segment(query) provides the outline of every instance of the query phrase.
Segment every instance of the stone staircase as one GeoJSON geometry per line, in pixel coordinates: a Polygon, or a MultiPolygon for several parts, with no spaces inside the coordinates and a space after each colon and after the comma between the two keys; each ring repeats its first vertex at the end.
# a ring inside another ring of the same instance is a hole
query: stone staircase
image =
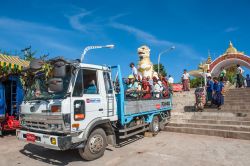
{"type": "Polygon", "coordinates": [[[225,104],[222,106],[222,110],[225,112],[231,112],[240,114],[244,114],[248,115],[249,112],[250,114],[250,88],[240,88],[238,89],[230,89],[227,93],[224,99],[225,104]]]}
{"type": "Polygon", "coordinates": [[[171,112],[193,112],[194,110],[195,97],[194,93],[195,89],[191,89],[190,91],[181,92],[177,92],[173,94],[173,111],[171,112]]]}
{"type": "MultiPolygon", "coordinates": [[[[225,97],[225,104],[222,108],[222,110],[218,110],[214,108],[205,109],[205,112],[195,112],[182,110],[173,110],[171,118],[170,123],[166,126],[165,131],[174,132],[179,132],[184,133],[205,135],[214,136],[218,136],[222,137],[229,138],[241,139],[250,140],[250,89],[229,89],[225,97]]],[[[174,95],[175,101],[182,100],[183,103],[183,96],[179,97],[174,95]]],[[[191,98],[191,94],[188,94],[189,98],[191,98]]],[[[188,103],[190,106],[194,104],[188,103]]]]}

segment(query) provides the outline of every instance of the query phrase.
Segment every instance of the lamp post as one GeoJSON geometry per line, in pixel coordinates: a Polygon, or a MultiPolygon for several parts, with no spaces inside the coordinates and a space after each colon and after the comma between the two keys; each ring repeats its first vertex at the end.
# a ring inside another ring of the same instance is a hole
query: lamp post
{"type": "Polygon", "coordinates": [[[160,59],[161,55],[170,51],[176,48],[174,47],[176,46],[173,46],[159,53],[158,58],[158,75],[160,70],[159,69],[160,59]]]}
{"type": "Polygon", "coordinates": [[[90,50],[94,49],[107,48],[114,48],[114,45],[110,44],[112,45],[97,46],[89,46],[85,47],[82,54],[81,53],[81,57],[80,61],[81,63],[84,59],[85,54],[90,50]]]}

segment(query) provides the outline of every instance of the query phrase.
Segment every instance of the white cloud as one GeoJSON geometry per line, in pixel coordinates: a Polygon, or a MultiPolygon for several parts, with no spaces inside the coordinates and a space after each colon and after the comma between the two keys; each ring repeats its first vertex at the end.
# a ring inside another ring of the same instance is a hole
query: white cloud
{"type": "Polygon", "coordinates": [[[239,27],[229,27],[225,29],[225,32],[229,33],[227,32],[233,32],[239,30],[239,27]]]}
{"type": "Polygon", "coordinates": [[[162,45],[169,45],[167,46],[174,44],[171,42],[163,40],[159,40],[154,36],[151,34],[141,30],[134,27],[123,24],[118,23],[114,22],[113,21],[110,25],[111,27],[125,31],[127,31],[129,33],[134,35],[138,40],[147,42],[147,43],[162,45]]]}
{"type": "Polygon", "coordinates": [[[111,27],[125,31],[135,36],[137,40],[141,41],[142,42],[147,43],[151,45],[158,46],[170,47],[174,45],[176,48],[176,50],[180,56],[185,56],[191,59],[198,60],[204,60],[204,57],[199,56],[199,54],[189,46],[184,44],[159,39],[153,35],[149,33],[134,27],[127,25],[114,22],[111,22],[110,25],[111,27]]]}
{"type": "Polygon", "coordinates": [[[43,50],[46,50],[51,53],[57,52],[63,54],[63,53],[68,54],[73,53],[71,54],[76,54],[76,48],[68,41],[67,37],[77,36],[73,32],[55,27],[36,23],[21,20],[6,18],[0,18],[0,43],[3,43],[0,47],[4,50],[5,49],[20,49],[29,45],[33,46],[33,49],[39,48],[43,50]],[[3,41],[7,40],[8,43],[3,41]]]}
{"type": "Polygon", "coordinates": [[[78,14],[70,16],[66,16],[69,18],[69,22],[73,29],[78,30],[82,32],[86,32],[85,33],[89,30],[90,30],[89,24],[83,23],[81,22],[81,18],[82,19],[87,16],[91,15],[92,13],[91,11],[87,11],[83,9],[82,8],[82,12],[78,14]]]}

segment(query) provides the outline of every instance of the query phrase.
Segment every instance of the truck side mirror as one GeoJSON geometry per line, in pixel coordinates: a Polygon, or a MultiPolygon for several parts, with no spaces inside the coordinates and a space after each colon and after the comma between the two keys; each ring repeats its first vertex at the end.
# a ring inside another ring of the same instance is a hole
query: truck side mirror
{"type": "Polygon", "coordinates": [[[49,81],[49,91],[55,92],[59,92],[63,91],[63,82],[62,78],[51,78],[49,81]]]}
{"type": "Polygon", "coordinates": [[[53,72],[54,77],[61,77],[62,78],[66,76],[66,67],[65,62],[61,61],[57,61],[59,62],[55,62],[53,72]]]}

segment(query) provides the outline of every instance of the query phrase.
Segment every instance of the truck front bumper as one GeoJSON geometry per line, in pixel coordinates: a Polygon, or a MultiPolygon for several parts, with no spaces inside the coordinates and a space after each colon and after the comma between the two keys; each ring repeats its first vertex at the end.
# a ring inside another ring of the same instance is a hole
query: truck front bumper
{"type": "Polygon", "coordinates": [[[45,134],[32,132],[23,130],[18,130],[16,131],[16,135],[18,139],[19,140],[21,140],[30,143],[42,146],[50,149],[61,150],[66,150],[71,148],[72,142],[72,137],[70,136],[58,136],[45,134]],[[27,134],[29,134],[35,136],[36,139],[33,141],[27,141],[27,134]]]}

